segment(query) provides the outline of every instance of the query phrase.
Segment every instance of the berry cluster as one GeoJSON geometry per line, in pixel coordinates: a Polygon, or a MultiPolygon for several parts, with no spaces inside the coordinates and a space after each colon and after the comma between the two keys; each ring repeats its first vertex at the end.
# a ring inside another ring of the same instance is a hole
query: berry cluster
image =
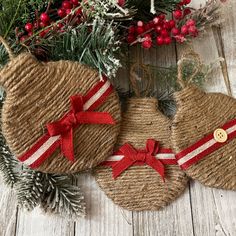
{"type": "Polygon", "coordinates": [[[29,22],[26,23],[24,27],[24,31],[17,34],[18,38],[19,37],[21,42],[23,42],[33,35],[36,32],[41,31],[38,35],[39,38],[44,38],[49,32],[53,30],[59,32],[63,32],[63,28],[73,17],[73,22],[77,24],[81,23],[82,14],[82,9],[78,0],[64,0],[61,5],[62,6],[58,9],[50,9],[50,7],[48,7],[47,11],[40,14],[36,13],[35,21],[33,23],[29,22]],[[72,10],[78,8],[75,13],[74,15],[69,18],[66,16],[70,15],[72,10]],[[56,20],[61,19],[60,23],[54,25],[53,26],[54,21],[56,17],[56,20]],[[62,19],[66,17],[65,21],[62,19]],[[53,25],[52,27],[49,25],[53,25]]]}
{"type": "Polygon", "coordinates": [[[198,31],[195,20],[191,19],[186,20],[186,16],[190,14],[191,10],[185,6],[191,2],[191,0],[183,0],[177,5],[177,9],[172,12],[172,19],[167,19],[165,14],[160,14],[156,16],[150,21],[146,23],[142,21],[138,21],[137,23],[131,25],[128,29],[128,34],[126,39],[128,43],[132,45],[137,43],[141,43],[143,48],[149,49],[154,45],[154,41],[158,46],[171,44],[173,40],[177,41],[177,42],[181,43],[185,42],[187,37],[195,37],[198,35],[198,31]]]}

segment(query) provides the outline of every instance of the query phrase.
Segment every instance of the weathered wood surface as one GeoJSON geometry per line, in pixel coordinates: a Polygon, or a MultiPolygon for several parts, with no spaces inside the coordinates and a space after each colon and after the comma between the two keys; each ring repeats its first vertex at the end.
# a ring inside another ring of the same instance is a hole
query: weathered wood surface
{"type": "MultiPolygon", "coordinates": [[[[0,236],[91,236],[163,236],[236,236],[236,192],[206,188],[196,182],[191,182],[185,193],[178,200],[161,211],[157,212],[130,212],[123,210],[112,203],[98,187],[95,181],[90,175],[87,174],[80,177],[79,182],[82,189],[85,193],[87,201],[87,208],[88,216],[84,219],[79,219],[74,222],[69,222],[63,219],[43,215],[38,209],[31,213],[25,212],[17,207],[14,193],[8,189],[2,184],[0,184],[0,236]]],[[[236,2],[231,0],[231,7],[227,9],[226,19],[221,29],[211,31],[205,35],[200,41],[199,38],[192,43],[193,48],[200,53],[202,57],[206,62],[215,61],[219,56],[225,58],[225,62],[222,67],[215,71],[211,78],[205,85],[206,90],[227,93],[227,88],[224,79],[229,79],[233,95],[236,96],[236,80],[234,79],[236,72],[236,46],[235,42],[236,34],[236,2]]],[[[146,51],[132,51],[130,56],[135,60],[140,60],[146,63],[156,65],[167,66],[176,63],[176,59],[180,56],[185,47],[176,47],[173,45],[168,47],[162,47],[156,50],[146,51]]],[[[123,86],[128,86],[125,81],[128,72],[122,71],[119,76],[124,80],[123,86]]],[[[194,0],[192,5],[197,6],[206,0],[198,1],[194,0]]]]}

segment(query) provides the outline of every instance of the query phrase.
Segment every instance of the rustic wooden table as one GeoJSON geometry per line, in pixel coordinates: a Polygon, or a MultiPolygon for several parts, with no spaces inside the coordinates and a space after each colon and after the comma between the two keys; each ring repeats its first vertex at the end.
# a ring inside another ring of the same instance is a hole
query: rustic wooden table
{"type": "MultiPolygon", "coordinates": [[[[16,200],[14,192],[8,189],[0,182],[0,236],[80,236],[84,235],[93,236],[158,236],[229,236],[236,236],[236,192],[213,189],[205,187],[196,182],[191,181],[184,194],[178,200],[162,210],[157,212],[130,212],[123,210],[112,203],[98,187],[93,178],[88,175],[80,176],[80,182],[82,189],[85,193],[87,201],[87,210],[88,216],[84,219],[79,219],[75,222],[69,222],[63,219],[43,215],[38,209],[30,213],[24,211],[17,207],[16,200]]],[[[231,0],[231,6],[227,10],[226,19],[220,30],[213,29],[200,40],[198,39],[193,42],[193,48],[200,53],[203,58],[207,63],[215,60],[220,57],[225,58],[225,61],[213,75],[211,80],[207,81],[205,88],[209,91],[213,91],[229,93],[229,86],[226,81],[229,80],[233,95],[236,96],[236,82],[235,78],[236,70],[236,45],[234,40],[236,37],[236,1],[231,0]]],[[[185,47],[172,45],[167,47],[162,47],[157,50],[134,52],[136,59],[137,57],[145,63],[156,65],[167,66],[176,63],[176,61],[185,47]]],[[[197,1],[193,0],[193,5],[198,6],[206,0],[197,1]]],[[[123,71],[122,76],[125,75],[123,71]]]]}

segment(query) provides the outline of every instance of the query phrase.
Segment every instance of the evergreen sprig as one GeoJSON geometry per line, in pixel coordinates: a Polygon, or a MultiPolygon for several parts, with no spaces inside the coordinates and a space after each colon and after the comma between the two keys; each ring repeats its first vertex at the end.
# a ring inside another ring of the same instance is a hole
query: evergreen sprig
{"type": "MultiPolygon", "coordinates": [[[[4,137],[0,131],[0,171],[1,171],[3,175],[3,179],[5,183],[11,187],[13,187],[19,180],[19,167],[18,163],[15,159],[7,145],[4,137]]],[[[5,93],[1,93],[0,98],[0,110],[2,109],[3,101],[5,97],[5,93]]]]}
{"type": "Polygon", "coordinates": [[[85,216],[85,203],[83,194],[81,192],[79,187],[72,183],[71,178],[67,176],[59,175],[47,175],[47,190],[44,195],[42,202],[42,208],[45,212],[60,215],[65,215],[69,218],[81,217],[85,216]]]}
{"type": "Polygon", "coordinates": [[[40,206],[45,213],[53,214],[69,218],[85,216],[85,206],[84,197],[80,190],[78,186],[72,184],[72,177],[64,175],[48,174],[43,173],[36,171],[25,169],[21,175],[21,179],[18,184],[17,189],[17,197],[19,205],[30,211],[34,209],[35,207],[40,206]]]}
{"type": "Polygon", "coordinates": [[[44,195],[45,187],[45,174],[27,169],[24,169],[21,174],[21,178],[17,186],[17,194],[18,204],[23,207],[30,211],[34,209],[36,207],[41,203],[44,195]]]}
{"type": "Polygon", "coordinates": [[[112,23],[108,24],[104,21],[99,19],[95,19],[92,24],[82,24],[68,31],[63,34],[58,35],[44,42],[45,46],[47,46],[48,53],[51,60],[60,60],[62,59],[67,60],[78,61],[82,63],[98,69],[101,75],[103,73],[108,76],[114,76],[119,67],[121,66],[119,60],[117,59],[117,55],[119,48],[119,42],[117,38],[118,35],[115,35],[115,28],[112,23]]]}

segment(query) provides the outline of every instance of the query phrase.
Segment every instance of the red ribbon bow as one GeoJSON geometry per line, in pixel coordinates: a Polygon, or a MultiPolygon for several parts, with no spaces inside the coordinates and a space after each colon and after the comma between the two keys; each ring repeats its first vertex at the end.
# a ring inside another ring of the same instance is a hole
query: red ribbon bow
{"type": "Polygon", "coordinates": [[[148,165],[158,172],[161,176],[164,182],[164,171],[165,171],[163,163],[155,157],[159,150],[159,143],[153,139],[148,139],[146,145],[146,149],[144,150],[137,150],[131,145],[127,143],[122,146],[119,150],[119,154],[124,155],[124,157],[113,166],[113,178],[115,179],[123,172],[135,163],[138,162],[144,163],[148,165]]]}
{"type": "Polygon", "coordinates": [[[83,111],[84,100],[83,96],[77,95],[70,97],[71,106],[71,110],[64,117],[57,121],[47,124],[47,129],[50,136],[55,136],[60,135],[61,137],[60,142],[61,140],[61,150],[65,157],[69,160],[73,162],[75,160],[74,156],[73,139],[73,128],[77,127],[80,124],[115,124],[115,122],[109,113],[105,112],[101,112],[83,111]]]}

